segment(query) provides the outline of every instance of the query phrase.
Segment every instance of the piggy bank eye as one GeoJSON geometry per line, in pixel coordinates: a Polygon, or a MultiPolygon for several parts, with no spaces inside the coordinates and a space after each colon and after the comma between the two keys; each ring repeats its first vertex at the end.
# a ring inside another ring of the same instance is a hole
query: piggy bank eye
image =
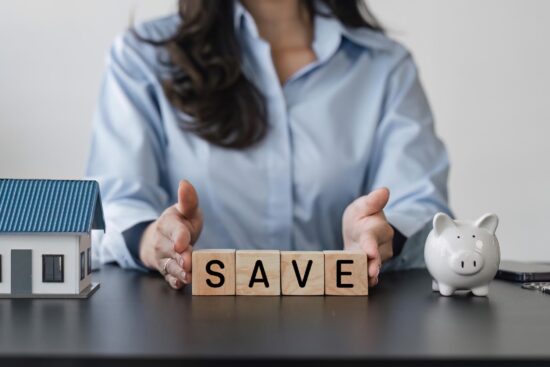
{"type": "Polygon", "coordinates": [[[460,236],[458,234],[457,239],[460,239],[460,236]]]}
{"type": "Polygon", "coordinates": [[[473,235],[472,234],[472,238],[475,238],[477,236],[473,235]]]}

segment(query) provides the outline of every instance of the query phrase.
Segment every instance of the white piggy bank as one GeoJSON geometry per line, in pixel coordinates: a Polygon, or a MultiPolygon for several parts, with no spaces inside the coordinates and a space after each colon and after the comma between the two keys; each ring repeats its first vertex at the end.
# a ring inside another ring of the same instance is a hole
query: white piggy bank
{"type": "Polygon", "coordinates": [[[488,285],[497,273],[500,261],[500,253],[499,244],[495,234],[498,223],[498,217],[494,214],[485,214],[475,222],[454,220],[444,213],[437,213],[433,220],[433,229],[427,238],[424,252],[425,260],[428,270],[433,278],[432,287],[434,291],[439,291],[442,296],[449,296],[458,290],[467,290],[478,296],[486,296],[488,292],[488,285]]]}

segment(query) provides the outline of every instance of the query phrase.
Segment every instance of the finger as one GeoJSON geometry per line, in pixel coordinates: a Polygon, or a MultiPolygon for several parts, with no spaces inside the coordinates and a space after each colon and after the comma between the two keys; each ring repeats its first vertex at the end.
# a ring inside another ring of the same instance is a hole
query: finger
{"type": "Polygon", "coordinates": [[[192,277],[192,273],[186,273],[185,277],[183,281],[184,284],[187,285],[191,284],[192,277]]]}
{"type": "Polygon", "coordinates": [[[203,218],[201,209],[199,208],[196,212],[195,216],[187,221],[189,229],[190,227],[191,239],[191,244],[195,243],[199,237],[202,230],[203,224],[203,218]]]}
{"type": "Polygon", "coordinates": [[[369,277],[368,283],[369,285],[369,287],[373,287],[377,285],[379,281],[379,280],[378,276],[374,277],[369,277]]]}
{"type": "Polygon", "coordinates": [[[191,233],[187,225],[181,225],[175,229],[171,234],[171,238],[173,245],[174,250],[178,253],[181,253],[187,250],[191,245],[191,233]]]}
{"type": "Polygon", "coordinates": [[[393,243],[390,241],[384,243],[379,246],[379,250],[381,259],[382,264],[393,257],[393,243]]]}
{"type": "Polygon", "coordinates": [[[175,205],[176,209],[185,220],[185,222],[190,232],[191,238],[190,244],[194,244],[198,238],[202,229],[203,222],[202,213],[200,209],[198,195],[195,189],[191,183],[185,180],[180,182],[180,185],[178,189],[178,203],[175,205]]]}
{"type": "Polygon", "coordinates": [[[192,236],[188,225],[184,219],[176,215],[166,214],[159,223],[158,228],[159,233],[170,241],[171,245],[170,247],[177,253],[181,253],[187,249],[192,243],[192,236]]]}
{"type": "Polygon", "coordinates": [[[192,270],[192,250],[193,250],[192,246],[189,246],[185,251],[180,254],[182,261],[181,260],[183,270],[187,273],[191,272],[192,270]]]}
{"type": "Polygon", "coordinates": [[[379,244],[375,237],[369,236],[365,236],[361,245],[361,247],[367,255],[368,263],[368,272],[369,278],[376,278],[379,273],[381,265],[381,258],[379,250],[379,244]]]}
{"type": "Polygon", "coordinates": [[[390,193],[388,189],[384,187],[375,190],[370,193],[355,200],[352,205],[354,206],[356,216],[360,218],[373,215],[377,213],[382,211],[388,202],[390,193]]]}
{"type": "Polygon", "coordinates": [[[379,275],[381,266],[381,262],[379,257],[376,258],[369,261],[368,262],[368,272],[369,278],[377,278],[379,275]]]}
{"type": "Polygon", "coordinates": [[[179,265],[174,259],[170,258],[166,259],[164,259],[160,261],[160,267],[159,271],[161,272],[166,271],[166,275],[171,275],[182,282],[186,281],[186,272],[179,265]]]}
{"type": "Polygon", "coordinates": [[[199,202],[197,193],[195,189],[191,183],[187,180],[183,180],[179,182],[178,193],[178,202],[176,206],[181,215],[188,219],[193,218],[198,210],[199,206],[199,202]]]}
{"type": "Polygon", "coordinates": [[[169,274],[168,273],[165,277],[166,282],[174,289],[181,289],[183,285],[182,282],[173,276],[169,274]]]}
{"type": "Polygon", "coordinates": [[[367,218],[362,219],[357,226],[356,229],[360,238],[364,236],[374,237],[378,243],[382,243],[392,241],[394,236],[394,230],[390,224],[386,221],[385,217],[382,212],[381,212],[367,218]]]}
{"type": "Polygon", "coordinates": [[[154,242],[155,255],[157,259],[172,258],[176,258],[177,253],[174,248],[172,241],[168,238],[160,233],[157,233],[155,236],[154,242]]]}

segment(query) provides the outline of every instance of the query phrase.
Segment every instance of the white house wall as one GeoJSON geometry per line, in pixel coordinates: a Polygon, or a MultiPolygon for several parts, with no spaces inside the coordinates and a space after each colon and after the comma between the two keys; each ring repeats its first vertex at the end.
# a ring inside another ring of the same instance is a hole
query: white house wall
{"type": "Polygon", "coordinates": [[[28,249],[32,250],[32,292],[35,294],[72,294],[79,293],[80,289],[79,278],[80,280],[79,255],[78,250],[80,246],[79,235],[72,234],[62,235],[39,234],[33,235],[0,235],[0,253],[2,256],[2,280],[0,283],[0,293],[11,293],[11,249],[28,249]],[[42,255],[55,255],[60,254],[64,255],[64,283],[42,283],[42,255]]]}
{"type": "Polygon", "coordinates": [[[80,266],[79,264],[78,267],[79,291],[80,292],[90,285],[91,278],[91,274],[88,276],[87,261],[87,257],[88,255],[87,250],[91,245],[91,240],[89,234],[82,234],[79,239],[79,252],[77,255],[79,263],[80,264],[80,255],[81,251],[85,253],[85,276],[83,280],[80,280],[80,266]]]}

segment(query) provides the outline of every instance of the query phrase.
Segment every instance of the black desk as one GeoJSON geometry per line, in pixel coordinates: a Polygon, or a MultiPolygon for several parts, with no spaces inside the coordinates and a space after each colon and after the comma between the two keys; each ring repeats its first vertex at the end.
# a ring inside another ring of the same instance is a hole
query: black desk
{"type": "Polygon", "coordinates": [[[513,364],[519,361],[539,365],[550,364],[550,296],[522,289],[515,285],[495,280],[488,299],[469,296],[443,298],[432,292],[430,278],[424,270],[382,275],[380,285],[367,297],[197,297],[170,290],[160,277],[107,266],[93,276],[101,282],[101,288],[88,300],[0,300],[0,367],[26,360],[41,361],[46,359],[58,366],[73,364],[98,366],[98,360],[106,361],[101,366],[142,358],[160,367],[169,365],[188,366],[205,359],[218,365],[222,361],[245,361],[245,365],[258,365],[256,360],[301,360],[305,366],[307,361],[342,361],[353,362],[378,361],[377,365],[404,365],[407,361],[440,363],[447,360],[472,361],[491,363],[506,360],[513,364]]]}

